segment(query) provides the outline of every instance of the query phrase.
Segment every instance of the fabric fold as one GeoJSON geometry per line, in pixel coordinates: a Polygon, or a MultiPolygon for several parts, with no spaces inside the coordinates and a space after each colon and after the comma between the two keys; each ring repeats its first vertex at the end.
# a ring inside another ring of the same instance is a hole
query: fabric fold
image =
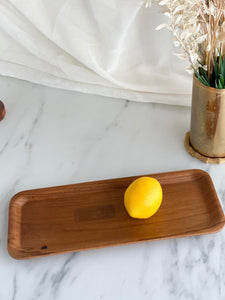
{"type": "Polygon", "coordinates": [[[170,32],[163,30],[159,32],[154,30],[158,24],[165,22],[164,17],[156,3],[150,8],[146,9],[141,0],[98,0],[94,1],[72,0],[33,0],[29,1],[23,0],[0,0],[0,74],[14,77],[49,86],[89,93],[95,93],[101,95],[138,101],[165,103],[170,104],[190,105],[191,83],[191,76],[185,73],[185,63],[173,56],[174,49],[170,32]]]}

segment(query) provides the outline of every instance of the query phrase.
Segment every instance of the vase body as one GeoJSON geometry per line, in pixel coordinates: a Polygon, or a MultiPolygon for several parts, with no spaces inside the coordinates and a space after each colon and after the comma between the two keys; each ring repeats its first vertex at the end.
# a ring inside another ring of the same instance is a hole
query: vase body
{"type": "Polygon", "coordinates": [[[190,143],[195,150],[201,154],[208,157],[225,157],[225,89],[219,89],[208,87],[204,85],[194,76],[193,81],[192,99],[191,118],[190,143]]]}

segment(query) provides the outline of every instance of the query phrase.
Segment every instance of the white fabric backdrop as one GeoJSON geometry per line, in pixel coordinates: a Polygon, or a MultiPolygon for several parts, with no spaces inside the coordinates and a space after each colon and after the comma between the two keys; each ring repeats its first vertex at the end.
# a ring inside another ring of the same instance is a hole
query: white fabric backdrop
{"type": "Polygon", "coordinates": [[[166,21],[155,2],[151,8],[146,9],[141,0],[20,0],[0,0],[0,74],[15,77],[50,86],[139,101],[157,102],[171,104],[190,105],[191,83],[191,76],[185,72],[185,64],[172,54],[177,50],[173,47],[171,34],[167,30],[155,31],[155,27],[161,23],[166,21]]]}

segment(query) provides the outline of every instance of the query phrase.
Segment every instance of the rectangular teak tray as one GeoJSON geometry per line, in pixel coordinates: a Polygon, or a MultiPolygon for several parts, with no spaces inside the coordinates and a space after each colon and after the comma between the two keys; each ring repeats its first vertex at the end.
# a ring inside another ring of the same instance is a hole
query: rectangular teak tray
{"type": "Polygon", "coordinates": [[[157,213],[147,220],[132,219],[126,212],[123,202],[124,193],[129,184],[139,176],[75,184],[20,192],[13,197],[10,203],[9,212],[8,249],[11,256],[17,259],[24,259],[53,254],[103,247],[147,241],[211,233],[219,231],[224,225],[225,217],[211,179],[206,172],[199,170],[188,170],[184,171],[147,175],[158,179],[162,186],[163,192],[163,202],[157,213]]]}

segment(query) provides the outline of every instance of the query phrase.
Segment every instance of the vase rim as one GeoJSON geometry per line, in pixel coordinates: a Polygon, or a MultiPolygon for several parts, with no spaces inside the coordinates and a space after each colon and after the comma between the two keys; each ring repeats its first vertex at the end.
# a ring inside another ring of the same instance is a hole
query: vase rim
{"type": "Polygon", "coordinates": [[[196,82],[194,83],[200,86],[200,87],[208,90],[215,93],[225,94],[225,87],[224,89],[220,89],[212,87],[209,87],[205,85],[199,81],[195,74],[193,76],[193,80],[196,82]]]}

